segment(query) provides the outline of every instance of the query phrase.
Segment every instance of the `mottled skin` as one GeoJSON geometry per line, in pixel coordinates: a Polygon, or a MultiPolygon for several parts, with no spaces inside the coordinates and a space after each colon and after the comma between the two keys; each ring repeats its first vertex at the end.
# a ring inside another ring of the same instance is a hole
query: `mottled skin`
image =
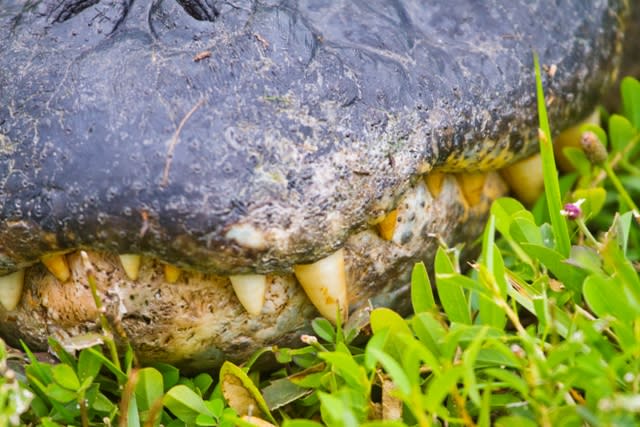
{"type": "MultiPolygon", "coordinates": [[[[402,281],[415,259],[431,259],[437,242],[429,233],[440,232],[450,243],[471,238],[479,230],[491,199],[504,192],[491,190],[476,210],[465,207],[452,183],[446,188],[440,206],[429,208],[431,224],[417,226],[416,242],[400,238],[373,262],[362,251],[371,244],[354,245],[368,230],[370,221],[393,208],[407,190],[414,191],[420,176],[434,169],[456,172],[494,169],[534,151],[536,120],[531,51],[539,52],[543,64],[558,66],[554,77],[545,76],[550,115],[557,129],[587,114],[615,73],[621,40],[625,0],[576,0],[557,2],[503,1],[248,1],[227,2],[186,0],[32,1],[0,0],[0,275],[34,264],[46,252],[84,248],[117,253],[141,253],[201,273],[224,275],[245,272],[288,274],[294,264],[314,261],[347,244],[354,307],[366,304],[366,299],[392,290],[392,280],[402,281]]],[[[124,326],[151,359],[170,359],[172,353],[153,339],[168,328],[175,313],[161,314],[156,329],[136,329],[131,322],[124,326]]],[[[264,340],[249,336],[246,349],[270,342],[285,342],[314,312],[302,302],[286,306],[292,321],[264,340]]],[[[37,270],[30,270],[21,309],[42,302],[37,270]]],[[[30,336],[15,329],[30,321],[26,311],[3,316],[5,336],[30,336]]],[[[233,326],[228,338],[202,343],[199,351],[218,348],[235,352],[233,326]]],[[[47,316],[32,325],[31,341],[44,344],[36,326],[52,324],[47,316]]],[[[267,314],[256,324],[258,329],[276,321],[267,314]]],[[[213,356],[188,354],[174,359],[204,359],[213,356]]]]}

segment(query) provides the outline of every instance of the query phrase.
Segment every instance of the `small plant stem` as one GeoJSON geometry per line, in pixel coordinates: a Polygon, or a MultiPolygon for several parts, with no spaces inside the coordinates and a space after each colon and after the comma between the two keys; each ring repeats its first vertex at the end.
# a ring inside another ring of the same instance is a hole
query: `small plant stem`
{"type": "Polygon", "coordinates": [[[105,343],[109,349],[112,361],[119,370],[121,367],[112,331],[108,321],[104,313],[104,309],[99,295],[97,291],[97,283],[95,277],[95,273],[87,254],[85,251],[81,251],[81,255],[87,278],[94,302],[98,311],[102,329],[103,329],[105,343]]]}
{"type": "Polygon", "coordinates": [[[81,421],[82,427],[89,427],[89,420],[86,402],[85,394],[85,390],[83,388],[82,390],[79,394],[79,398],[78,400],[81,418],[81,421]]]}
{"type": "Polygon", "coordinates": [[[467,411],[465,406],[465,402],[458,390],[456,386],[452,390],[452,395],[455,402],[458,407],[461,417],[465,426],[472,427],[476,427],[476,425],[471,417],[467,411]]]}
{"type": "Polygon", "coordinates": [[[625,203],[631,210],[636,211],[640,211],[627,192],[623,186],[615,173],[611,167],[610,162],[605,162],[602,166],[607,174],[607,175],[625,203]]]}
{"type": "Polygon", "coordinates": [[[577,225],[580,230],[591,243],[597,248],[601,246],[600,244],[595,238],[587,227],[582,218],[577,218],[575,221],[577,225]]]}

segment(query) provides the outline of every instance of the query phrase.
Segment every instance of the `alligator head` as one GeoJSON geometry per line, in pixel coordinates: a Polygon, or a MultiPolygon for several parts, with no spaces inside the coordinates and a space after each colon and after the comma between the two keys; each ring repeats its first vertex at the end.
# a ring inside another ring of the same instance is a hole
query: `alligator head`
{"type": "Polygon", "coordinates": [[[534,152],[536,122],[532,51],[556,72],[545,75],[553,123],[561,127],[591,111],[603,87],[615,77],[624,1],[575,0],[552,6],[546,2],[453,1],[322,1],[112,0],[0,1],[0,273],[0,332],[12,342],[22,338],[35,348],[46,346],[50,334],[65,342],[96,328],[97,315],[79,249],[87,252],[108,315],[145,361],[160,360],[201,367],[219,363],[224,354],[239,360],[263,344],[290,343],[318,312],[330,319],[377,304],[406,306],[408,275],[415,261],[430,262],[439,243],[469,242],[479,234],[491,201],[509,190],[496,170],[534,152]]]}

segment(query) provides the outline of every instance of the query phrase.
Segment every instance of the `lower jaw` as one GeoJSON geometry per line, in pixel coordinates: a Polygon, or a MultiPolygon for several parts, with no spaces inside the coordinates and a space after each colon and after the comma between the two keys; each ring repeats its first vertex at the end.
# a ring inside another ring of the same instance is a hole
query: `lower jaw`
{"type": "MultiPolygon", "coordinates": [[[[89,252],[89,259],[95,270],[98,289],[107,317],[115,327],[121,342],[129,341],[142,363],[162,361],[184,368],[200,370],[219,365],[226,359],[237,361],[245,360],[258,348],[276,345],[295,345],[300,335],[308,331],[309,321],[319,315],[292,272],[276,272],[268,274],[264,303],[257,314],[249,314],[239,301],[227,277],[184,271],[173,284],[166,281],[163,263],[144,256],[137,280],[131,280],[124,271],[116,254],[89,252]]],[[[454,175],[445,175],[437,190],[426,180],[419,180],[398,202],[394,227],[381,232],[379,224],[350,236],[343,248],[347,287],[347,297],[350,316],[355,317],[372,306],[387,306],[402,311],[408,311],[410,273],[415,262],[422,261],[430,265],[439,243],[452,244],[471,241],[480,234],[492,201],[507,193],[508,189],[498,173],[487,174],[476,194],[469,198],[454,175]]],[[[98,312],[87,283],[86,273],[79,251],[66,255],[71,275],[65,283],[60,282],[41,265],[27,268],[20,302],[14,310],[8,311],[0,308],[0,334],[15,346],[21,338],[33,350],[46,350],[50,335],[70,349],[88,344],[92,333],[99,332],[98,312]]]]}

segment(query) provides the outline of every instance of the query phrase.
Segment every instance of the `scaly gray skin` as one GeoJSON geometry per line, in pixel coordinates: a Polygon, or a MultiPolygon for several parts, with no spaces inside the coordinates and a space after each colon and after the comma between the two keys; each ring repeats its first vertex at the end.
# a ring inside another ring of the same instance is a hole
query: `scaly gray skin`
{"type": "MultiPolygon", "coordinates": [[[[589,113],[606,85],[615,77],[626,1],[509,2],[464,0],[446,1],[237,1],[191,0],[33,1],[0,0],[0,275],[34,265],[42,255],[56,251],[84,248],[112,253],[141,253],[195,272],[224,276],[251,272],[288,275],[295,264],[313,262],[346,245],[353,308],[402,284],[413,261],[432,258],[436,242],[428,233],[436,232],[450,242],[472,239],[481,226],[489,201],[506,191],[497,184],[487,190],[480,207],[465,207],[452,183],[410,237],[384,247],[374,263],[361,254],[369,244],[352,243],[368,233],[370,222],[420,190],[419,177],[434,169],[453,172],[491,170],[534,152],[536,122],[532,51],[539,52],[542,63],[557,66],[556,74],[545,79],[551,119],[557,129],[589,113]]],[[[302,296],[287,306],[289,323],[266,314],[252,327],[256,330],[278,324],[274,333],[262,340],[228,324],[226,338],[204,343],[171,361],[217,359],[210,354],[219,350],[239,355],[268,342],[286,342],[315,312],[302,296]],[[242,350],[232,340],[249,335],[242,350]]],[[[86,318],[82,327],[42,312],[42,271],[27,272],[26,292],[16,314],[3,313],[4,335],[42,345],[53,327],[74,334],[92,327],[86,318]],[[40,305],[41,318],[28,314],[40,305]]],[[[161,349],[157,329],[133,328],[133,319],[123,327],[149,360],[170,359],[172,347],[161,349]]],[[[165,330],[176,313],[164,311],[144,321],[165,330]]],[[[115,285],[106,276],[105,293],[115,285]]],[[[129,315],[140,308],[127,306],[129,315]]]]}

